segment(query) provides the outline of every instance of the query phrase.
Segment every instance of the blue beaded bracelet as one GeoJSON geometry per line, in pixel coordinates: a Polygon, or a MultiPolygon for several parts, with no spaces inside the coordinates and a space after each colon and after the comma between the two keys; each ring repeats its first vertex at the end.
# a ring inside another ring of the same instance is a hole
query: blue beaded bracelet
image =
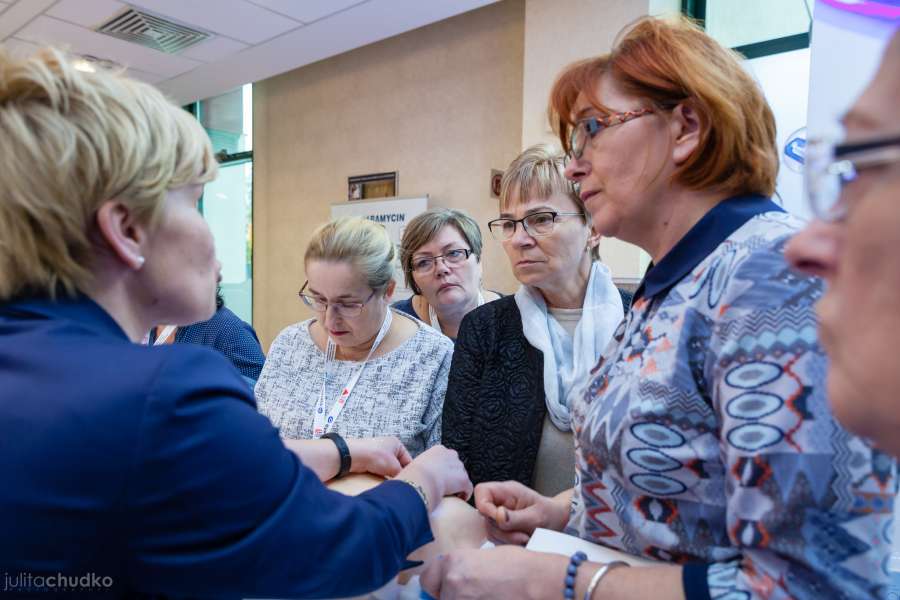
{"type": "Polygon", "coordinates": [[[585,561],[587,557],[585,553],[581,551],[577,551],[570,557],[570,561],[568,566],[564,583],[564,600],[574,600],[575,596],[575,583],[577,571],[581,563],[585,561]]]}

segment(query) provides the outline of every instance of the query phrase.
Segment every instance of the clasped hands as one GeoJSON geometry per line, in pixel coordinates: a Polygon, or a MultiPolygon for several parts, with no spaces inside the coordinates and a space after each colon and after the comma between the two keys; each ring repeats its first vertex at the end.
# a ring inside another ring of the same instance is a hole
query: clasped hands
{"type": "Polygon", "coordinates": [[[490,550],[467,549],[454,551],[429,561],[420,579],[423,589],[436,598],[456,600],[483,598],[499,599],[556,598],[561,594],[560,573],[564,573],[564,557],[526,551],[519,546],[525,545],[537,527],[562,531],[568,519],[571,490],[552,498],[543,496],[516,481],[480,483],[474,490],[476,507],[486,520],[488,537],[494,542],[502,545],[490,550]]]}

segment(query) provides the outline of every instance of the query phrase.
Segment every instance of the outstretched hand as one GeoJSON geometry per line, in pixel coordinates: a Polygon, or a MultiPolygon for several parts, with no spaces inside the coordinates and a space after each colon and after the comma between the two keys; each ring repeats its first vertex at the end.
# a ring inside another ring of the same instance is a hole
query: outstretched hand
{"type": "Polygon", "coordinates": [[[568,508],[554,499],[544,496],[516,481],[482,483],[475,487],[475,506],[488,522],[488,537],[496,543],[526,545],[535,529],[539,527],[557,530],[561,530],[568,516],[568,508]]]}

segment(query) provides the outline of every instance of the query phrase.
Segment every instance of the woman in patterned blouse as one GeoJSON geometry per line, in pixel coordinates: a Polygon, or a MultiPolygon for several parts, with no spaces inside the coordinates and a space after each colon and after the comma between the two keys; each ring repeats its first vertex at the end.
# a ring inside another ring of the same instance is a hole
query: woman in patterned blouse
{"type": "MultiPolygon", "coordinates": [[[[632,307],[595,370],[585,391],[571,407],[578,483],[569,493],[548,499],[514,482],[486,483],[476,487],[476,506],[493,521],[492,536],[502,541],[522,543],[536,527],[555,529],[631,554],[658,560],[659,566],[610,569],[589,562],[576,569],[574,596],[582,599],[595,572],[596,599],[873,598],[885,593],[888,526],[897,482],[893,461],[839,426],[828,408],[823,381],[827,365],[817,338],[814,304],[822,292],[822,280],[790,270],[783,246],[803,225],[772,202],[778,165],[774,117],[761,92],[738,58],[691,23],[644,18],[623,35],[609,54],[573,64],[561,74],[551,94],[551,112],[569,158],[566,174],[576,182],[598,233],[636,244],[652,255],[653,264],[635,295],[632,307]]],[[[433,564],[422,578],[425,588],[446,598],[489,596],[493,598],[560,597],[567,558],[501,548],[491,551],[455,553],[433,564]]]]}
{"type": "Polygon", "coordinates": [[[315,312],[316,317],[287,327],[277,336],[270,349],[255,389],[259,409],[279,428],[282,437],[290,439],[314,439],[332,431],[350,438],[398,436],[413,457],[441,441],[440,419],[454,344],[439,332],[389,308],[394,285],[395,248],[383,226],[362,218],[341,218],[322,226],[315,232],[306,251],[304,262],[308,279],[300,291],[300,299],[315,312]]]}

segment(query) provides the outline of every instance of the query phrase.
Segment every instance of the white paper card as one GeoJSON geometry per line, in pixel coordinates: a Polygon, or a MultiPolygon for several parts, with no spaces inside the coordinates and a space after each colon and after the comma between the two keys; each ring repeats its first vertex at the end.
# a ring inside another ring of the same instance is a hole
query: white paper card
{"type": "Polygon", "coordinates": [[[526,547],[530,551],[554,553],[566,556],[570,556],[579,550],[585,553],[589,561],[604,563],[615,561],[625,562],[632,566],[652,566],[660,564],[655,561],[589,542],[577,537],[546,529],[536,528],[526,547]]]}

